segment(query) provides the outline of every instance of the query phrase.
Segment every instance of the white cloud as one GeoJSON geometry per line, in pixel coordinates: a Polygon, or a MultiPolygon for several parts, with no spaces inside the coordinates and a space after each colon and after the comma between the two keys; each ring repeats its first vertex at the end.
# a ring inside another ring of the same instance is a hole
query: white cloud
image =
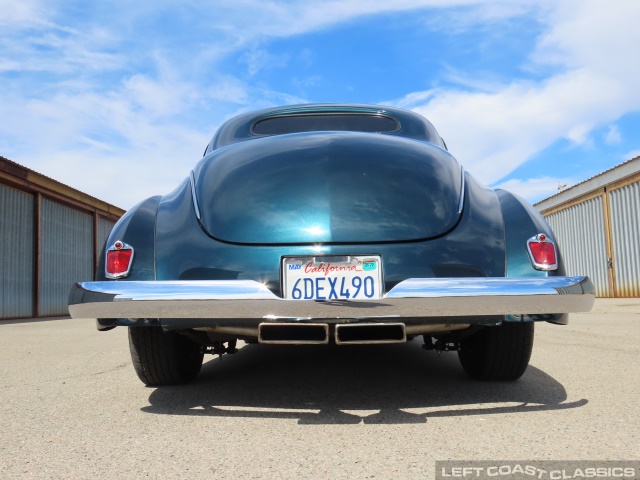
{"type": "Polygon", "coordinates": [[[633,159],[637,157],[640,157],[640,150],[633,150],[623,155],[623,160],[625,161],[633,159]]]}
{"type": "Polygon", "coordinates": [[[561,178],[545,176],[545,177],[534,178],[522,180],[523,179],[511,179],[493,186],[493,188],[498,188],[507,190],[523,197],[533,203],[555,194],[579,182],[575,179],[571,178],[561,178]]]}
{"type": "Polygon", "coordinates": [[[621,134],[619,130],[616,125],[610,125],[604,137],[604,140],[607,145],[612,145],[619,144],[622,139],[621,134]]]}
{"type": "Polygon", "coordinates": [[[640,12],[640,4],[634,1],[622,0],[613,0],[605,2],[598,0],[566,0],[562,2],[552,2],[553,7],[548,9],[548,23],[550,27],[540,40],[533,59],[540,64],[551,64],[570,69],[587,67],[592,71],[598,71],[607,75],[625,73],[637,73],[638,69],[637,62],[630,61],[628,55],[620,54],[629,51],[629,47],[637,44],[640,33],[636,27],[640,12]]]}
{"type": "Polygon", "coordinates": [[[243,54],[240,60],[247,65],[248,75],[254,76],[261,71],[266,69],[281,68],[286,66],[289,60],[288,55],[274,55],[269,53],[266,49],[260,48],[253,48],[243,54]]]}
{"type": "Polygon", "coordinates": [[[319,75],[312,75],[312,76],[301,78],[295,77],[291,80],[293,85],[299,88],[306,88],[313,87],[315,88],[320,86],[322,82],[322,77],[319,75]]]}
{"type": "Polygon", "coordinates": [[[181,2],[159,0],[152,3],[139,2],[135,5],[125,0],[120,0],[119,7],[115,7],[127,23],[134,23],[140,19],[166,12],[188,18],[195,30],[204,26],[220,35],[236,48],[266,37],[282,38],[321,30],[367,16],[432,9],[438,9],[445,17],[448,10],[458,7],[465,7],[466,11],[457,11],[447,19],[449,24],[444,24],[438,20],[435,25],[451,29],[453,21],[466,25],[473,22],[494,21],[525,12],[537,5],[537,0],[493,0],[489,2],[485,0],[369,0],[318,0],[298,1],[276,0],[216,0],[215,6],[208,5],[203,7],[202,2],[187,1],[181,2]]]}
{"type": "Polygon", "coordinates": [[[438,92],[437,90],[425,90],[427,91],[413,92],[400,99],[392,100],[381,102],[384,105],[393,105],[402,108],[416,108],[416,105],[419,105],[432,99],[437,96],[438,92]]]}
{"type": "Polygon", "coordinates": [[[40,0],[0,0],[0,25],[3,28],[10,28],[18,26],[33,25],[37,25],[42,23],[45,14],[43,5],[46,3],[40,0]]]}
{"type": "Polygon", "coordinates": [[[419,9],[431,7],[450,7],[458,5],[478,4],[481,0],[396,0],[392,2],[381,0],[313,0],[301,2],[287,2],[270,0],[232,0],[218,2],[216,9],[211,9],[211,15],[217,18],[223,17],[228,22],[233,22],[240,32],[243,32],[243,40],[248,41],[254,38],[263,36],[284,37],[315,31],[362,16],[419,9]]]}
{"type": "Polygon", "coordinates": [[[483,182],[492,183],[503,178],[533,156],[559,139],[567,139],[579,144],[588,141],[588,136],[594,128],[614,121],[626,113],[640,110],[640,91],[637,87],[637,80],[640,76],[640,64],[618,53],[640,43],[640,31],[635,24],[640,15],[640,2],[578,0],[563,2],[547,2],[543,11],[548,27],[531,58],[533,64],[558,66],[561,71],[539,82],[516,80],[505,86],[491,91],[465,90],[439,90],[413,93],[396,102],[400,105],[408,105],[432,120],[443,136],[451,150],[472,173],[483,182]],[[420,102],[420,95],[425,95],[426,101],[420,102]]]}
{"type": "Polygon", "coordinates": [[[45,3],[31,0],[24,1],[0,0],[0,72],[50,72],[58,74],[68,74],[76,72],[85,75],[90,72],[112,70],[122,67],[125,62],[125,55],[113,53],[112,49],[118,42],[120,37],[116,30],[109,30],[106,26],[84,22],[78,22],[78,27],[56,22],[56,16],[52,8],[44,8],[45,3]]]}
{"type": "Polygon", "coordinates": [[[196,103],[203,95],[198,84],[184,80],[179,72],[169,61],[159,54],[154,55],[156,71],[151,74],[136,74],[123,80],[121,92],[133,108],[139,108],[151,118],[164,117],[179,114],[196,103]]]}

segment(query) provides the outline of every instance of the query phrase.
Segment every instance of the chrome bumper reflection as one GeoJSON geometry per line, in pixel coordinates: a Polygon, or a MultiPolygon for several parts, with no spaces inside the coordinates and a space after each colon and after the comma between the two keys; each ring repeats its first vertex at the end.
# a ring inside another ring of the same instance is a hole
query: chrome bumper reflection
{"type": "Polygon", "coordinates": [[[595,299],[594,287],[588,277],[481,278],[453,278],[409,279],[399,283],[380,299],[363,301],[334,300],[320,301],[285,300],[275,295],[262,284],[251,280],[223,281],[116,281],[82,282],[74,285],[69,298],[69,311],[73,318],[169,318],[232,319],[260,319],[274,317],[317,319],[364,319],[372,317],[391,316],[426,319],[431,318],[469,316],[556,314],[590,311],[595,299]]]}

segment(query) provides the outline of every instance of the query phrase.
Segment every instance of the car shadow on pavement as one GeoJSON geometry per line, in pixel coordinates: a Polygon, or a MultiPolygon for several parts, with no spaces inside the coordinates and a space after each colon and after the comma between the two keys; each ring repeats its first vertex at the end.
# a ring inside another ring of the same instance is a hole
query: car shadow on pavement
{"type": "Polygon", "coordinates": [[[246,345],[235,354],[217,357],[205,363],[197,380],[186,386],[154,388],[149,398],[149,406],[143,407],[142,411],[156,414],[295,419],[301,424],[388,424],[423,423],[433,417],[506,414],[577,408],[587,404],[587,399],[568,402],[565,388],[549,375],[531,365],[517,382],[479,382],[468,379],[459,364],[456,353],[439,353],[422,351],[421,342],[417,339],[405,345],[297,346],[246,345]]]}

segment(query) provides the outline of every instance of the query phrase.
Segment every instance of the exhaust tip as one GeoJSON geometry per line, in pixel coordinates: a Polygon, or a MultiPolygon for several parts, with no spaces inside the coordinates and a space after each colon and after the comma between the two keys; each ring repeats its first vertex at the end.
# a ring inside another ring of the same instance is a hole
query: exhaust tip
{"type": "Polygon", "coordinates": [[[328,324],[289,323],[287,323],[261,323],[258,328],[258,342],[264,344],[329,344],[329,329],[328,324]]]}
{"type": "Polygon", "coordinates": [[[401,323],[381,323],[379,324],[342,324],[336,325],[335,334],[335,341],[337,345],[356,344],[378,344],[401,343],[406,342],[406,337],[405,324],[401,323]]]}

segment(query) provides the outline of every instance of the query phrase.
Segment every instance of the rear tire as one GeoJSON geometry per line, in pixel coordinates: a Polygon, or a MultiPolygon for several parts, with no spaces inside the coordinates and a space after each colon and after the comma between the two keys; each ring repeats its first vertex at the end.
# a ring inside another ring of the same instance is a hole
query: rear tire
{"type": "Polygon", "coordinates": [[[465,372],[471,379],[486,381],[514,381],[521,377],[527,368],[532,351],[534,335],[534,322],[518,323],[505,323],[496,327],[486,327],[464,340],[458,353],[460,361],[465,372]]]}
{"type": "Polygon", "coordinates": [[[165,332],[159,327],[129,327],[129,343],[132,360],[135,371],[142,382],[150,386],[175,385],[190,383],[197,376],[201,368],[203,359],[203,347],[186,337],[174,332],[165,332]]]}

